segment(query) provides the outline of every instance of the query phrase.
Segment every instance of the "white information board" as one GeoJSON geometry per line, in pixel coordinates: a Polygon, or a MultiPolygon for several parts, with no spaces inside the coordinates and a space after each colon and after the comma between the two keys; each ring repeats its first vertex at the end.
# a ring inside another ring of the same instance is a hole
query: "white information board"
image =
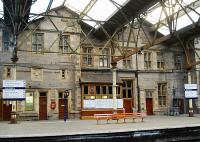
{"type": "MultiPolygon", "coordinates": [[[[93,100],[83,100],[83,107],[86,108],[113,108],[113,99],[97,99],[93,100]]],[[[123,99],[117,99],[117,108],[123,108],[123,99]]]]}
{"type": "Polygon", "coordinates": [[[26,81],[24,80],[3,80],[3,97],[1,97],[5,100],[25,100],[25,93],[26,81]]]}
{"type": "Polygon", "coordinates": [[[3,87],[8,88],[13,88],[18,87],[18,88],[22,87],[25,88],[26,86],[26,81],[24,80],[3,80],[3,87]]]}
{"type": "Polygon", "coordinates": [[[197,84],[186,84],[184,85],[185,87],[185,98],[197,98],[198,97],[198,93],[197,88],[198,87],[197,84]]]}

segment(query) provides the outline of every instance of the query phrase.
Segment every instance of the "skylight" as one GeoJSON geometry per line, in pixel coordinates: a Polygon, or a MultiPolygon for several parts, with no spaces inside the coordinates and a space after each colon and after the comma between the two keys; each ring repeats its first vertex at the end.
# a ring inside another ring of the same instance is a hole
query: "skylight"
{"type": "MultiPolygon", "coordinates": [[[[178,30],[187,26],[191,24],[192,24],[192,22],[190,18],[188,16],[192,17],[193,21],[196,22],[198,21],[199,15],[197,15],[194,11],[190,11],[187,16],[186,14],[185,14],[177,19],[177,24],[175,20],[174,22],[176,25],[176,29],[174,30],[178,30]]],[[[155,24],[159,22],[160,21],[164,20],[166,17],[166,15],[164,11],[160,5],[159,7],[158,7],[154,9],[147,15],[146,20],[153,24],[155,24]]],[[[172,0],[171,3],[172,4],[165,3],[166,7],[166,12],[168,16],[172,15],[172,10],[174,14],[175,13],[182,9],[179,4],[176,3],[176,0],[172,0]]],[[[168,35],[169,34],[169,30],[167,26],[162,26],[157,30],[164,35],[168,35]]],[[[179,2],[183,7],[188,5],[196,1],[197,0],[184,0],[181,2],[180,0],[179,2]]],[[[200,10],[198,7],[196,10],[198,13],[200,10]]]]}
{"type": "MultiPolygon", "coordinates": [[[[118,8],[120,8],[120,4],[122,6],[130,0],[97,0],[97,1],[92,7],[86,14],[83,18],[83,21],[92,26],[97,28],[99,25],[100,24],[96,22],[98,21],[105,21],[109,19],[114,13],[118,11],[118,8]],[[91,21],[85,20],[84,20],[84,19],[88,19],[91,21]]],[[[62,5],[63,4],[77,13],[80,14],[85,8],[91,0],[65,0],[67,1],[61,0],[54,0],[51,6],[51,9],[62,5]]],[[[32,5],[31,9],[31,13],[38,14],[45,12],[47,8],[50,1],[50,0],[38,0],[32,5]]]]}

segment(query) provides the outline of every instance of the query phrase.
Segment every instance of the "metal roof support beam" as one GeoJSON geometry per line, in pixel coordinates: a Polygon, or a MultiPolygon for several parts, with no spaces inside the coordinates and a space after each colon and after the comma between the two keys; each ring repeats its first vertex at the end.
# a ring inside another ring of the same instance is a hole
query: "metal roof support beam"
{"type": "Polygon", "coordinates": [[[87,14],[89,11],[97,1],[98,0],[90,0],[90,1],[86,6],[82,12],[81,11],[80,16],[81,20],[86,14],[87,16],[87,14]]]}
{"type": "MultiPolygon", "coordinates": [[[[193,11],[197,14],[200,15],[199,13],[194,10],[199,7],[200,7],[200,1],[199,0],[192,3],[187,6],[185,6],[183,7],[182,5],[183,9],[181,9],[176,12],[172,13],[171,17],[172,15],[172,17],[176,17],[177,19],[182,16],[186,14],[184,13],[188,13],[192,11],[193,11]]],[[[166,18],[162,20],[159,20],[159,22],[153,25],[150,29],[152,29],[152,31],[156,31],[157,30],[157,26],[159,27],[159,28],[164,25],[168,25],[167,24],[166,18]],[[158,25],[158,24],[160,25],[158,26],[158,25]],[[159,23],[160,23],[162,24],[160,24],[159,23]]],[[[179,5],[181,4],[183,3],[179,3],[179,5]]]]}

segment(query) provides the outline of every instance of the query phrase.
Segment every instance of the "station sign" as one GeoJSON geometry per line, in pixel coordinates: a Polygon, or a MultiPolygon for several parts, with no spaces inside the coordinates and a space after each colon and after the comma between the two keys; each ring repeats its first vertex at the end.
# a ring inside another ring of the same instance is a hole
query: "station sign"
{"type": "Polygon", "coordinates": [[[26,81],[24,80],[3,80],[3,94],[2,98],[5,100],[25,100],[25,93],[26,81]]]}
{"type": "Polygon", "coordinates": [[[197,84],[186,84],[184,85],[185,87],[185,98],[197,98],[198,96],[198,88],[197,84]]]}

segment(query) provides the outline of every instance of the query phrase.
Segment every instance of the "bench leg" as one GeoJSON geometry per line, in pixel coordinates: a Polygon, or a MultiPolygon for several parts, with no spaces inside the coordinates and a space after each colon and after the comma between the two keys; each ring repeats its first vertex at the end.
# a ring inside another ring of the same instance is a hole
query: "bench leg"
{"type": "Polygon", "coordinates": [[[133,124],[135,122],[135,118],[133,118],[133,124]]]}
{"type": "Polygon", "coordinates": [[[124,123],[126,123],[125,118],[124,119],[124,123]]]}
{"type": "Polygon", "coordinates": [[[99,120],[97,118],[97,126],[99,124],[99,120]]]}
{"type": "Polygon", "coordinates": [[[141,122],[144,122],[144,119],[143,116],[141,122]]]}
{"type": "Polygon", "coordinates": [[[108,120],[110,119],[107,119],[107,123],[108,125],[108,120]]]}

